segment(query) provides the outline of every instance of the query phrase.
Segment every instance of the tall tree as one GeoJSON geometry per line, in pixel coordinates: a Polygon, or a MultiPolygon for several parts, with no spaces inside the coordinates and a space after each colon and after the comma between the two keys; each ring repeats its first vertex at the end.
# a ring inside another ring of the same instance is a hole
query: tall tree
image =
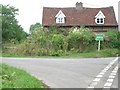
{"type": "Polygon", "coordinates": [[[2,18],[2,40],[4,41],[8,41],[12,39],[15,39],[19,41],[24,38],[26,37],[26,33],[22,30],[24,29],[18,24],[18,22],[16,18],[15,18],[17,14],[18,16],[18,12],[19,10],[12,6],[8,5],[1,5],[2,10],[1,8],[0,11],[0,18],[2,18]]]}
{"type": "Polygon", "coordinates": [[[33,24],[31,25],[29,30],[30,32],[31,33],[36,30],[37,30],[43,26],[39,23],[35,23],[37,24],[33,24]]]}

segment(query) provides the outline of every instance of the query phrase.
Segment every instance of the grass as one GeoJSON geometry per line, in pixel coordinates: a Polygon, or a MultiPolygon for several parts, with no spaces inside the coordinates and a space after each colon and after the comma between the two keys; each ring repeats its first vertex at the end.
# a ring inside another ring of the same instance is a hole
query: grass
{"type": "Polygon", "coordinates": [[[46,88],[46,85],[45,85],[40,81],[34,77],[29,74],[25,71],[21,69],[16,68],[11,66],[9,66],[5,64],[0,64],[0,65],[2,68],[2,73],[0,73],[0,75],[2,78],[2,86],[3,90],[5,88],[42,88],[40,89],[45,88],[46,88]]]}
{"type": "Polygon", "coordinates": [[[63,57],[68,58],[81,57],[100,57],[101,55],[100,56],[98,52],[98,54],[95,52],[90,52],[88,53],[71,53],[67,56],[63,56],[63,57]]]}
{"type": "Polygon", "coordinates": [[[69,55],[67,56],[62,56],[67,58],[74,57],[72,58],[77,57],[87,57],[85,58],[94,57],[110,57],[117,56],[118,52],[118,49],[103,49],[105,50],[97,51],[90,52],[76,53],[69,53],[69,55]]]}
{"type": "Polygon", "coordinates": [[[5,57],[12,57],[25,58],[78,58],[79,56],[79,58],[83,57],[87,58],[98,57],[112,57],[117,55],[116,51],[117,53],[117,49],[112,49],[110,50],[104,50],[98,51],[88,52],[78,53],[68,52],[67,54],[60,56],[30,56],[20,55],[14,54],[4,53],[2,54],[4,58],[5,57]]]}

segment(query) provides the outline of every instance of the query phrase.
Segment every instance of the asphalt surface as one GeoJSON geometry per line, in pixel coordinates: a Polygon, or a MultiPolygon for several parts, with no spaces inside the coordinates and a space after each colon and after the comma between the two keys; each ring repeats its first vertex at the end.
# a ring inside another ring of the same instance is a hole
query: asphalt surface
{"type": "MultiPolygon", "coordinates": [[[[109,65],[109,63],[115,59],[116,59],[116,57],[112,57],[110,58],[68,58],[70,59],[62,58],[2,58],[2,63],[4,63],[21,68],[25,70],[36,77],[40,80],[41,80],[50,87],[53,88],[88,88],[89,86],[100,72],[107,66],[109,65]]],[[[118,59],[110,68],[110,69],[106,71],[106,72],[102,78],[100,78],[100,82],[99,80],[95,86],[94,84],[94,88],[103,88],[110,74],[118,63],[118,59]]],[[[111,88],[118,88],[118,71],[117,74],[116,74],[113,82],[111,86],[111,88]]]]}

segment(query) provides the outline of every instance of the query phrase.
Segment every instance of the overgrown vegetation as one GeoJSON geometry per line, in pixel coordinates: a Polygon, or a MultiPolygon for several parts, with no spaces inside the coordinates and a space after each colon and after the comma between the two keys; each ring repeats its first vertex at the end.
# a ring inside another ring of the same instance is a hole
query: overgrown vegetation
{"type": "MultiPolygon", "coordinates": [[[[109,31],[105,33],[104,41],[101,41],[101,54],[100,52],[97,52],[98,41],[95,41],[95,33],[88,29],[83,27],[83,26],[77,29],[75,27],[70,30],[65,30],[64,28],[60,28],[56,26],[52,26],[47,29],[41,26],[41,24],[39,23],[34,24],[30,26],[30,34],[28,35],[24,32],[22,28],[18,23],[17,19],[15,17],[18,13],[18,9],[15,8],[15,7],[8,5],[1,5],[2,9],[0,9],[0,21],[2,18],[2,28],[3,32],[2,33],[2,52],[3,56],[68,56],[72,54],[79,53],[77,54],[87,53],[96,52],[97,56],[99,54],[105,56],[103,55],[110,56],[115,56],[116,54],[120,54],[120,33],[116,30],[109,30],[109,31]]],[[[1,45],[1,41],[0,43],[1,45]]]]}
{"type": "MultiPolygon", "coordinates": [[[[36,30],[30,34],[27,38],[27,39],[22,42],[18,44],[14,44],[11,46],[9,44],[9,47],[14,47],[13,46],[16,48],[4,48],[3,53],[3,54],[7,52],[12,55],[23,56],[68,56],[72,54],[78,53],[80,54],[84,53],[95,52],[96,55],[93,56],[99,55],[97,56],[115,56],[118,54],[118,50],[120,45],[120,33],[116,30],[109,30],[109,31],[105,33],[104,41],[101,41],[101,51],[99,52],[97,52],[98,41],[95,41],[95,33],[94,33],[90,30],[82,27],[80,28],[76,30],[75,31],[73,27],[68,33],[68,35],[64,35],[63,33],[59,33],[61,32],[56,28],[51,28],[52,30],[47,31],[42,28],[38,28],[40,29],[36,30]]],[[[14,41],[13,43],[15,43],[14,41]]]]}
{"type": "Polygon", "coordinates": [[[44,88],[47,86],[43,85],[43,83],[38,80],[34,77],[30,75],[25,71],[11,66],[5,65],[7,64],[1,64],[0,62],[0,67],[2,67],[2,72],[0,72],[0,76],[2,79],[2,84],[0,84],[0,88],[4,88],[2,89],[7,88],[17,88],[22,90],[22,88],[44,88]]]}

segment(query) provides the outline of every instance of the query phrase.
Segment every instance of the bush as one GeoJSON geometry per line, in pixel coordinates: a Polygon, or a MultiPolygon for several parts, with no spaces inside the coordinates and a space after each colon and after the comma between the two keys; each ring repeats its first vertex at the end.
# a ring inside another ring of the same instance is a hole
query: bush
{"type": "Polygon", "coordinates": [[[63,49],[64,40],[64,36],[60,34],[53,34],[52,38],[51,42],[52,41],[53,46],[55,50],[63,49]]]}
{"type": "Polygon", "coordinates": [[[118,52],[118,49],[103,49],[105,50],[101,50],[99,53],[104,56],[117,56],[118,52]]]}
{"type": "Polygon", "coordinates": [[[50,52],[50,56],[62,56],[64,54],[63,50],[58,50],[56,51],[52,51],[50,52]]]}
{"type": "Polygon", "coordinates": [[[86,48],[86,47],[92,43],[92,42],[96,40],[94,40],[94,35],[92,31],[88,29],[82,28],[77,29],[79,30],[74,30],[70,32],[67,38],[68,38],[69,51],[72,47],[73,48],[77,50],[79,49],[80,52],[83,52],[86,48]]]}
{"type": "Polygon", "coordinates": [[[105,42],[106,40],[105,44],[106,42],[106,47],[113,48],[120,48],[120,33],[116,30],[109,30],[105,35],[105,42]]]}
{"type": "MultiPolygon", "coordinates": [[[[41,28],[38,30],[36,30],[30,34],[27,38],[27,39],[20,43],[14,42],[16,40],[12,40],[11,43],[13,44],[10,44],[16,47],[16,48],[12,49],[14,48],[9,49],[3,48],[3,52],[7,52],[12,55],[18,54],[16,55],[34,56],[60,56],[64,54],[68,55],[67,53],[69,52],[74,53],[89,52],[93,51],[94,53],[97,49],[98,43],[98,41],[95,41],[95,35],[91,30],[82,27],[78,29],[72,28],[70,32],[65,35],[64,35],[58,31],[56,27],[52,27],[51,26],[50,31],[46,31],[42,28],[41,28]]],[[[105,35],[105,40],[103,41],[101,41],[101,49],[103,49],[99,52],[105,54],[108,56],[113,56],[117,54],[118,53],[117,50],[118,49],[120,49],[120,33],[119,33],[115,30],[109,30],[105,35]],[[110,50],[113,49],[114,51],[110,50]],[[115,47],[116,49],[114,49],[115,47]]],[[[119,53],[120,55],[120,50],[119,53]]],[[[8,46],[10,46],[9,44],[8,46]]]]}

